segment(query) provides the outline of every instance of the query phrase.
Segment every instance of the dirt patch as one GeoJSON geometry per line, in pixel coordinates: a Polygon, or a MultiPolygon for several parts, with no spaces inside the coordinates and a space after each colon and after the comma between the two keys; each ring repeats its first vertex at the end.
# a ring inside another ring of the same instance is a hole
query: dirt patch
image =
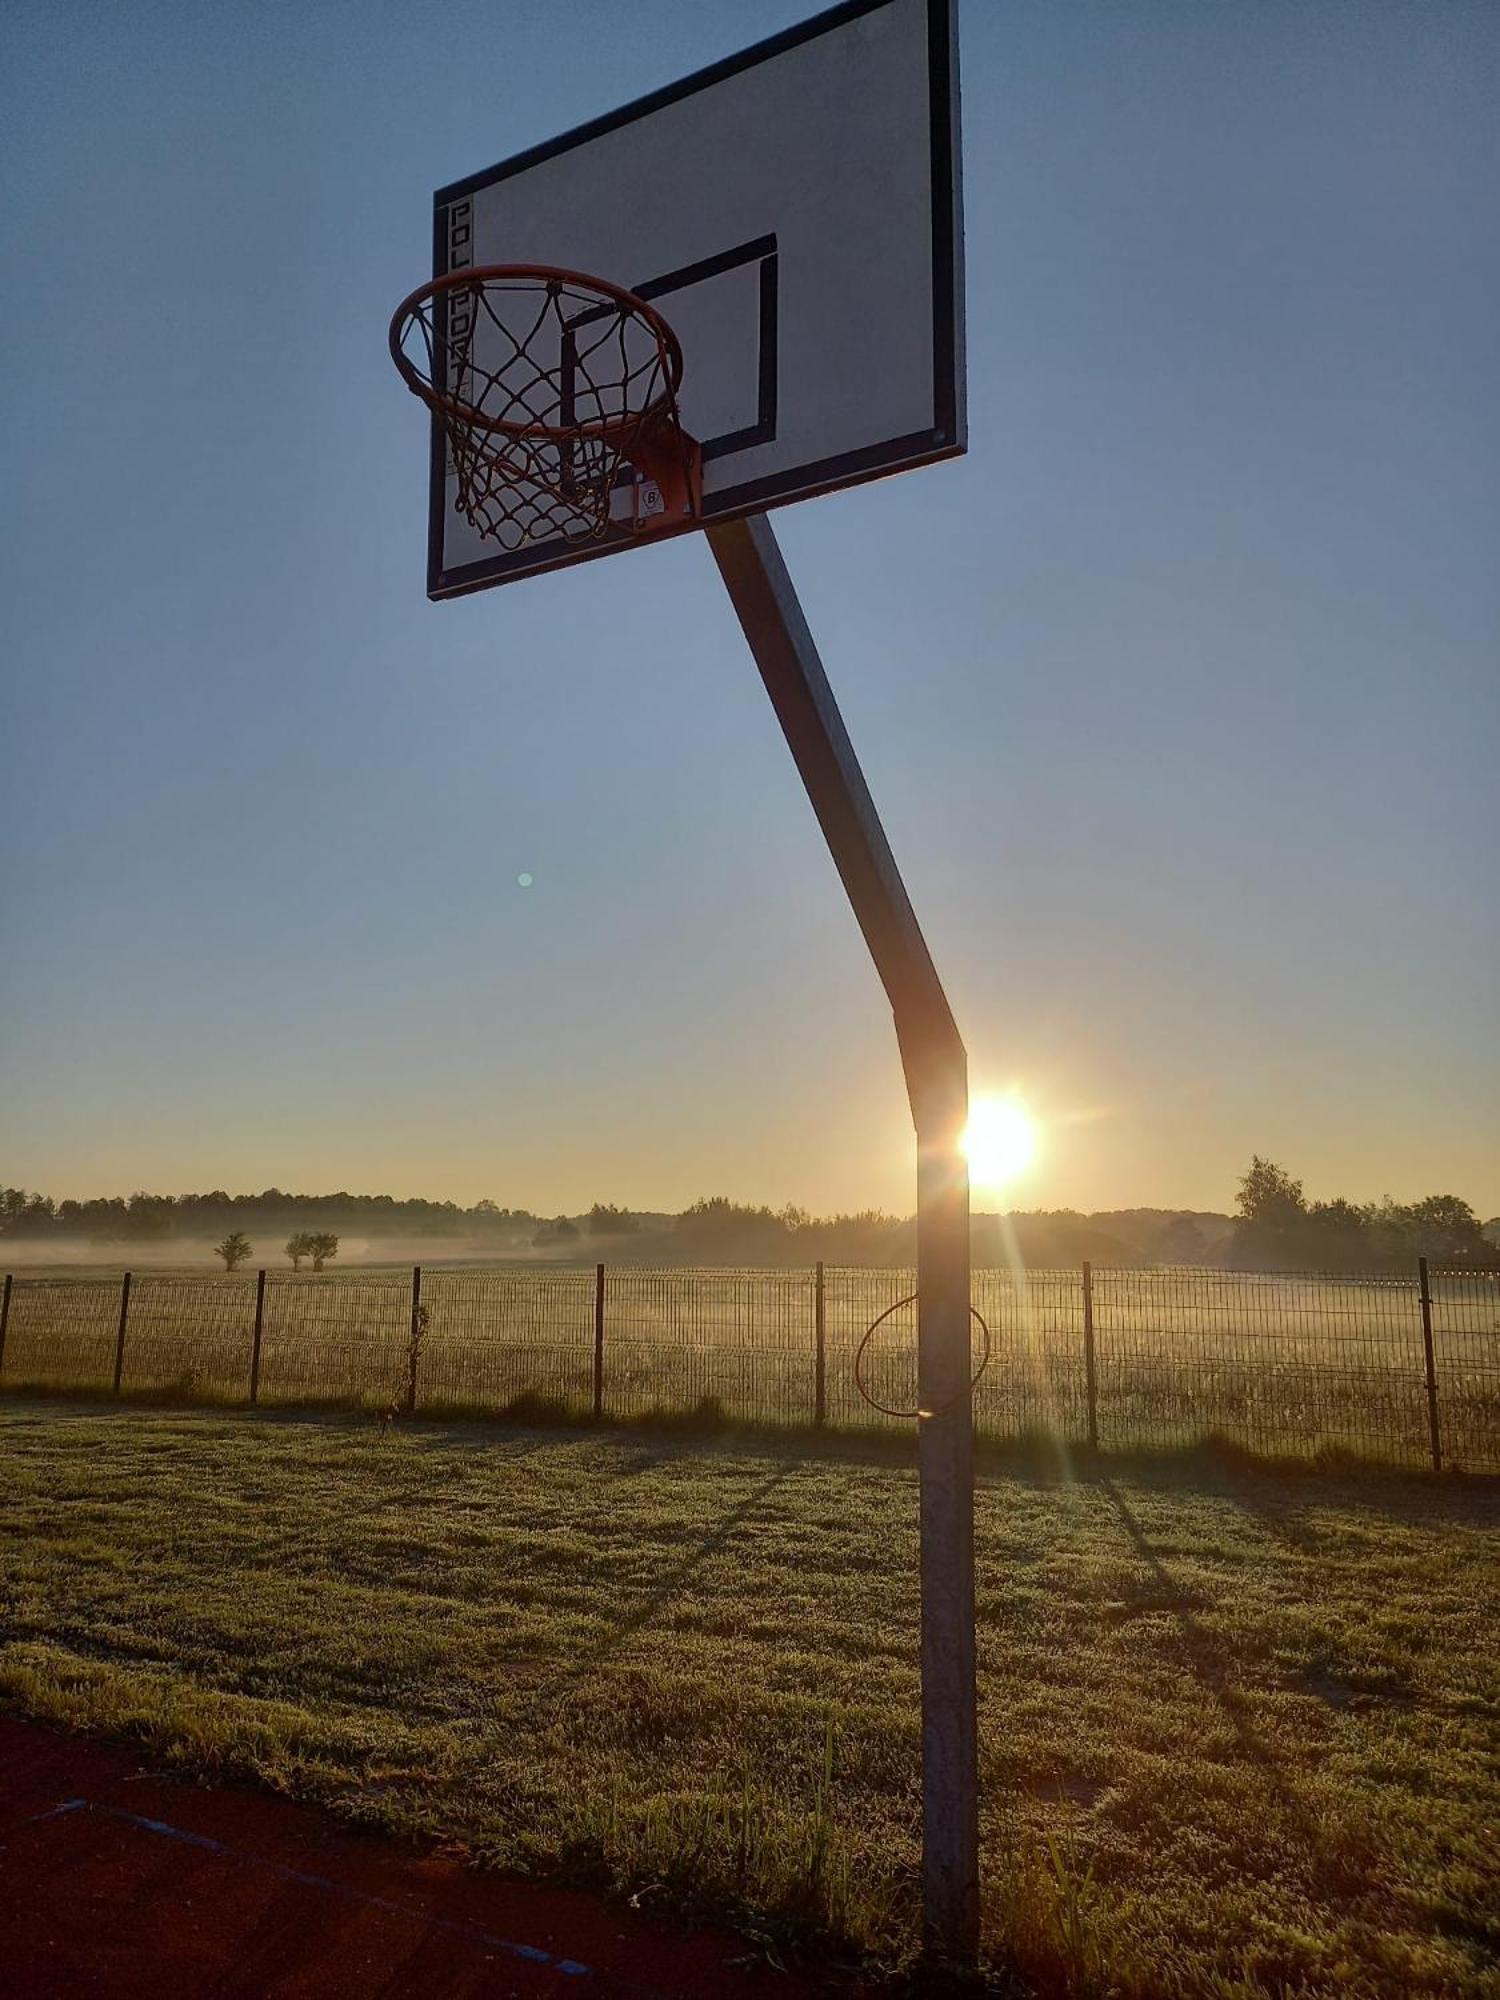
{"type": "Polygon", "coordinates": [[[41,2000],[104,1992],[119,2000],[293,1999],[346,2000],[378,1993],[383,2000],[605,1994],[640,2000],[773,2000],[836,1990],[853,2000],[860,1989],[756,1965],[745,1942],[722,1933],[674,1931],[585,1895],[479,1873],[448,1849],[420,1851],[348,1831],[311,1809],[248,1792],[169,1782],[115,1748],[0,1717],[0,1954],[8,1989],[41,2000]]]}

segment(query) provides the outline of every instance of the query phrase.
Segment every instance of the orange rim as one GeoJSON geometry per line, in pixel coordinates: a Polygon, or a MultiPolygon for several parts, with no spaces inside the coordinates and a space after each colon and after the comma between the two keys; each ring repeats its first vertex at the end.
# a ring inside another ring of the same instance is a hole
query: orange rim
{"type": "Polygon", "coordinates": [[[682,351],[673,329],[649,303],[624,288],[580,272],[539,265],[488,265],[460,269],[415,288],[396,308],[389,327],[390,355],[408,388],[436,412],[471,429],[522,439],[566,441],[590,436],[606,440],[622,435],[635,435],[661,417],[676,421],[676,395],[683,373],[682,351]],[[666,386],[643,410],[624,419],[557,426],[489,418],[474,407],[440,392],[404,351],[404,337],[412,324],[428,325],[419,308],[437,302],[447,293],[485,282],[510,280],[583,288],[623,307],[653,333],[665,364],[666,386]]]}

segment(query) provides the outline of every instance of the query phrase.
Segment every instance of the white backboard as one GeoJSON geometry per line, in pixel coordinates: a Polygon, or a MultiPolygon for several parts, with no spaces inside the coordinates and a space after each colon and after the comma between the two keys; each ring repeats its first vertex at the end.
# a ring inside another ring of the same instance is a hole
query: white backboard
{"type": "MultiPolygon", "coordinates": [[[[684,351],[681,421],[703,448],[703,518],[736,516],[955,455],[965,448],[957,71],[953,0],[853,0],[648,97],[437,192],[434,217],[434,276],[471,265],[534,264],[575,269],[648,298],[675,330],[684,351]]],[[[540,542],[509,552],[486,540],[455,508],[456,485],[436,422],[430,462],[429,596],[444,598],[641,543],[624,526],[596,540],[540,542]]]]}

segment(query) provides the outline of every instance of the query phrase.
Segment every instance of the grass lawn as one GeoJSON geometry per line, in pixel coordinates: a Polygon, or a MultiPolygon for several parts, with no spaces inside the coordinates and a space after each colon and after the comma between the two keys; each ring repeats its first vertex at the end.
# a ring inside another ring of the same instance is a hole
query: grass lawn
{"type": "MultiPolygon", "coordinates": [[[[141,1741],[162,1764],[252,1778],[370,1824],[458,1843],[483,1862],[644,1894],[648,1907],[727,1912],[779,1950],[814,1938],[895,1966],[913,1947],[918,1859],[915,1470],[900,1458],[753,1440],[667,1441],[616,1434],[409,1427],[388,1436],[368,1422],[15,1403],[0,1410],[0,1699],[17,1711],[141,1741]]],[[[1117,1470],[1080,1477],[990,1467],[978,1489],[986,1956],[998,1986],[1132,1996],[1500,1994],[1496,1646],[1493,1490],[1252,1472],[1117,1470]]]]}

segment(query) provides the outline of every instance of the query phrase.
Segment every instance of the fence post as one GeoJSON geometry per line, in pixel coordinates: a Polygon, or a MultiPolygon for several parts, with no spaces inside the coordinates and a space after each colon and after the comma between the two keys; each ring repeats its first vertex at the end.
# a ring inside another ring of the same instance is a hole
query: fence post
{"type": "Polygon", "coordinates": [[[1423,1335],[1431,1458],[1434,1472],[1442,1472],[1442,1461],[1429,1278],[1427,1257],[1418,1258],[1421,1315],[1423,1335]]]}
{"type": "Polygon", "coordinates": [[[410,1317],[410,1332],[408,1356],[408,1376],[405,1399],[405,1414],[412,1415],[416,1409],[418,1364],[421,1333],[421,1265],[413,1265],[410,1317]]]}
{"type": "Polygon", "coordinates": [[[1097,1387],[1092,1276],[1091,1263],[1086,1260],[1082,1263],[1084,1352],[1086,1380],[1088,1440],[1091,1450],[1097,1451],[1099,1442],[1098,1429],[1097,1387]]]}
{"type": "Polygon", "coordinates": [[[819,1260],[815,1268],[815,1401],[814,1424],[820,1430],[826,1426],[826,1342],[825,1271],[823,1262],[819,1260]]]}
{"type": "Polygon", "coordinates": [[[4,1356],[12,1290],[12,1274],[6,1272],[3,1283],[3,1292],[0,1292],[0,1370],[3,1370],[4,1356]]]}
{"type": "Polygon", "coordinates": [[[593,1420],[597,1423],[603,1420],[605,1313],[605,1266],[601,1261],[595,1269],[593,1385],[593,1420]]]}
{"type": "Polygon", "coordinates": [[[119,1313],[113,1381],[113,1395],[117,1399],[121,1394],[128,1313],[132,1274],[127,1270],[123,1275],[119,1313]]]}
{"type": "Polygon", "coordinates": [[[266,1270],[262,1267],[257,1274],[257,1281],[249,1389],[249,1401],[252,1406],[257,1404],[261,1361],[266,1270]]]}

